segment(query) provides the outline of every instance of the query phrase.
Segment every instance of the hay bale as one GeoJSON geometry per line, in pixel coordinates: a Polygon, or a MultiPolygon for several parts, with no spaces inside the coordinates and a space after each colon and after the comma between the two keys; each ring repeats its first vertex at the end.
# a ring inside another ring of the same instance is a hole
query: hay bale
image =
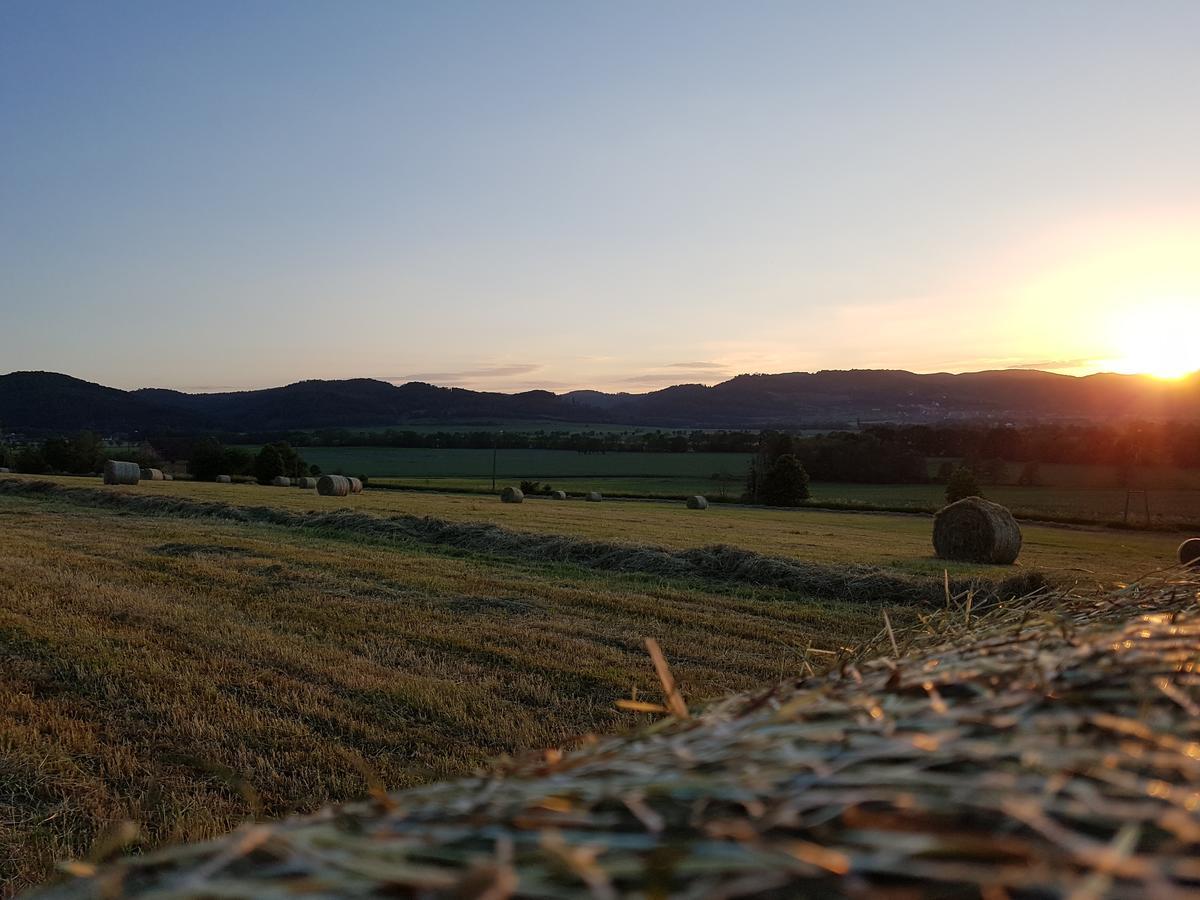
{"type": "Polygon", "coordinates": [[[601,494],[598,492],[593,491],[588,493],[585,499],[589,502],[601,502],[603,498],[601,494]]]}
{"type": "Polygon", "coordinates": [[[142,468],[140,471],[140,476],[141,480],[154,481],[160,481],[164,480],[164,474],[160,469],[154,468],[142,468]]]}
{"type": "Polygon", "coordinates": [[[313,477],[301,477],[296,480],[296,486],[305,489],[314,489],[317,485],[317,479],[313,477]]]}
{"type": "Polygon", "coordinates": [[[218,475],[215,479],[215,483],[228,484],[232,483],[232,478],[228,475],[218,475]]]}
{"type": "Polygon", "coordinates": [[[170,481],[174,481],[174,475],[171,473],[163,473],[163,480],[170,481]]]}
{"type": "Polygon", "coordinates": [[[1178,555],[1180,563],[1185,566],[1189,566],[1200,567],[1200,538],[1191,538],[1183,542],[1178,549],[1178,555]]]}
{"type": "Polygon", "coordinates": [[[103,483],[110,485],[137,485],[142,475],[142,471],[138,463],[112,460],[107,460],[104,465],[103,476],[103,483]]]}
{"type": "Polygon", "coordinates": [[[687,509],[703,510],[708,508],[708,502],[706,498],[700,495],[693,495],[687,499],[687,509]]]}
{"type": "Polygon", "coordinates": [[[356,477],[347,477],[350,493],[355,494],[362,493],[364,489],[362,481],[356,477]]]}
{"type": "Polygon", "coordinates": [[[944,508],[935,516],[933,541],[937,557],[944,559],[966,562],[1007,565],[1012,564],[1018,557],[1022,544],[1020,528],[1008,509],[998,504],[975,497],[968,497],[944,508]]]}
{"type": "Polygon", "coordinates": [[[324,496],[345,497],[351,493],[350,479],[340,475],[322,475],[317,481],[317,490],[319,495],[324,496]]]}
{"type": "Polygon", "coordinates": [[[292,479],[285,476],[277,476],[272,479],[271,484],[274,486],[292,486],[292,479]]]}
{"type": "Polygon", "coordinates": [[[524,494],[522,490],[518,488],[509,486],[503,489],[500,498],[504,503],[522,503],[524,499],[524,494]]]}
{"type": "Polygon", "coordinates": [[[567,500],[567,493],[562,490],[553,490],[550,495],[551,499],[558,500],[567,500]]]}
{"type": "Polygon", "coordinates": [[[8,467],[0,467],[0,474],[10,474],[12,470],[8,467]]]}

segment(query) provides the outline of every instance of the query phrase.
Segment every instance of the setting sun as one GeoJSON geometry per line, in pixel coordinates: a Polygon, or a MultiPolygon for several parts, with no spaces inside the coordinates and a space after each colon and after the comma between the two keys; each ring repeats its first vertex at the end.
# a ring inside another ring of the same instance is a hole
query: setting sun
{"type": "Polygon", "coordinates": [[[1113,344],[1120,354],[1111,361],[1113,368],[1126,373],[1142,373],[1165,379],[1178,378],[1200,370],[1200,297],[1147,301],[1133,305],[1113,322],[1113,344]]]}

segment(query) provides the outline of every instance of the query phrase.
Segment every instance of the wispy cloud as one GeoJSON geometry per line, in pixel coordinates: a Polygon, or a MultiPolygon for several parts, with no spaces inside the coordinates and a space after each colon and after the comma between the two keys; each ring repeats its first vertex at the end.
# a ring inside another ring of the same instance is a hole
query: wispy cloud
{"type": "Polygon", "coordinates": [[[1015,370],[1046,370],[1075,369],[1087,367],[1099,361],[1087,358],[1078,359],[1056,360],[1010,364],[1005,368],[1015,370]]]}
{"type": "Polygon", "coordinates": [[[503,364],[502,365],[484,366],[466,370],[443,372],[425,372],[385,377],[385,380],[396,382],[422,381],[438,384],[455,384],[467,381],[511,378],[524,375],[530,375],[542,369],[543,365],[530,363],[503,364]]]}
{"type": "Polygon", "coordinates": [[[702,370],[712,370],[723,371],[728,368],[724,365],[719,363],[703,361],[696,361],[692,362],[682,362],[667,364],[663,368],[677,369],[702,370]]]}

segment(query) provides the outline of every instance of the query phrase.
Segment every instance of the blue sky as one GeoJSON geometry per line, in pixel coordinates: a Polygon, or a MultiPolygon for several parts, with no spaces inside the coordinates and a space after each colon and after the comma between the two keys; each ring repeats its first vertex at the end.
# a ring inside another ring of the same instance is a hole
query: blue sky
{"type": "Polygon", "coordinates": [[[1128,328],[1200,310],[1200,2],[1152,2],[672,3],[0,2],[0,370],[52,369],[123,387],[243,388],[324,376],[415,379],[501,390],[586,386],[639,391],[686,380],[710,383],[740,372],[860,367],[960,370],[1038,364],[1078,373],[1193,352],[1183,343],[1159,352],[1156,327],[1128,328]]]}

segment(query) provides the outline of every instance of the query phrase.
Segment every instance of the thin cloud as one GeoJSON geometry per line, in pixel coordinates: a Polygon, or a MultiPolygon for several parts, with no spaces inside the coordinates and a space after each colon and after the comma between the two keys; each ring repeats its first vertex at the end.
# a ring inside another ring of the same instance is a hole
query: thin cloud
{"type": "Polygon", "coordinates": [[[1083,359],[1058,360],[1012,364],[1005,368],[1012,370],[1050,370],[1084,368],[1098,361],[1096,359],[1083,359]]]}
{"type": "Polygon", "coordinates": [[[385,380],[396,382],[411,381],[422,381],[434,383],[451,383],[477,379],[508,378],[532,374],[544,368],[539,364],[509,364],[496,366],[488,366],[454,372],[434,372],[416,373],[399,376],[389,376],[385,380]]]}
{"type": "Polygon", "coordinates": [[[702,361],[694,362],[683,362],[667,364],[662,368],[697,370],[718,370],[722,371],[726,369],[724,365],[719,363],[702,361]]]}

